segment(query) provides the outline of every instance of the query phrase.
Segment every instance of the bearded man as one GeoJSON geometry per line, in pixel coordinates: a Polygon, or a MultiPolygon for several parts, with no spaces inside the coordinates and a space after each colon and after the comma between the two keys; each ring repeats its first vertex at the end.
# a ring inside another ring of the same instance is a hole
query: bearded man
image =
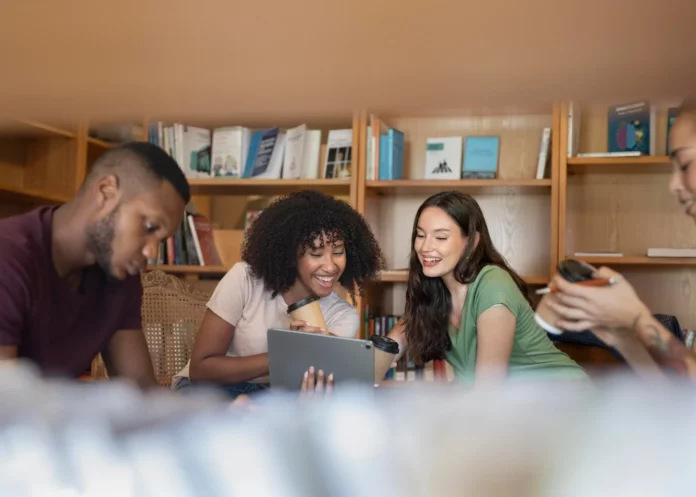
{"type": "Polygon", "coordinates": [[[93,358],[100,352],[111,376],[130,380],[145,389],[157,385],[141,324],[141,303],[143,291],[139,274],[149,260],[156,257],[160,242],[177,231],[190,197],[189,186],[179,165],[159,147],[145,142],[130,142],[108,150],[95,162],[76,196],[63,205],[40,207],[24,214],[0,219],[0,361],[23,359],[32,362],[45,376],[76,377],[88,369],[93,358]]]}

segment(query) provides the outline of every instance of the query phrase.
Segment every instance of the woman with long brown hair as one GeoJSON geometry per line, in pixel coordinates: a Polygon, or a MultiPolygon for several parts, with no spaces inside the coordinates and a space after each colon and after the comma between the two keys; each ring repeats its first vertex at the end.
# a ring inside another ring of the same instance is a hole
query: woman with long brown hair
{"type": "Polygon", "coordinates": [[[509,266],[493,244],[481,208],[474,198],[461,192],[449,191],[432,195],[419,207],[413,226],[405,316],[390,334],[416,363],[422,364],[434,359],[445,359],[451,364],[457,378],[472,380],[510,377],[587,379],[583,369],[554,346],[543,329],[536,323],[525,283],[509,266]]]}

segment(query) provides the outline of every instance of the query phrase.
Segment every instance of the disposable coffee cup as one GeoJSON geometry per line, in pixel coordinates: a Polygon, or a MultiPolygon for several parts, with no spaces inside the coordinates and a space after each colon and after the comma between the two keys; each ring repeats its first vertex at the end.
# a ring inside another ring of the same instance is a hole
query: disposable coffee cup
{"type": "MultiPolygon", "coordinates": [[[[567,281],[572,282],[579,282],[592,279],[594,271],[592,267],[580,261],[569,259],[559,263],[557,267],[557,271],[560,276],[567,281]]],[[[552,298],[552,293],[547,293],[541,299],[535,312],[535,321],[546,331],[552,334],[561,335],[564,331],[553,324],[561,317],[558,314],[548,307],[548,302],[552,298]]]]}
{"type": "Polygon", "coordinates": [[[288,306],[287,312],[292,320],[304,321],[307,325],[319,328],[323,330],[328,331],[326,323],[319,302],[319,297],[315,296],[312,296],[298,301],[288,306]]]}
{"type": "Polygon", "coordinates": [[[389,337],[378,335],[372,335],[370,338],[374,347],[374,361],[375,383],[379,383],[385,378],[386,374],[390,368],[394,358],[399,352],[399,343],[389,337]]]}

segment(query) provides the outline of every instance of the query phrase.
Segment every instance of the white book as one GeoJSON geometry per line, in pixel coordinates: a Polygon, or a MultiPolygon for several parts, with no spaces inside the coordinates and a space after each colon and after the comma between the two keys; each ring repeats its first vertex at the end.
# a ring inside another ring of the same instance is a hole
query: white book
{"type": "Polygon", "coordinates": [[[647,251],[647,257],[684,257],[686,258],[691,257],[696,257],[696,248],[649,248],[647,251]]]}
{"type": "Polygon", "coordinates": [[[623,157],[637,157],[642,155],[640,151],[624,151],[620,152],[601,152],[581,153],[577,154],[577,157],[598,158],[623,157]]]}
{"type": "Polygon", "coordinates": [[[249,129],[240,126],[216,128],[213,132],[211,158],[211,175],[217,177],[240,178],[243,174],[250,141],[251,134],[249,129]]]}
{"type": "Polygon", "coordinates": [[[624,254],[620,252],[575,252],[573,256],[580,257],[623,257],[624,254]]]}
{"type": "Polygon", "coordinates": [[[349,178],[351,173],[353,131],[350,127],[349,129],[334,129],[329,131],[327,141],[325,164],[323,173],[323,177],[328,179],[349,178]]]}
{"type": "Polygon", "coordinates": [[[567,120],[568,118],[567,154],[567,157],[569,158],[576,155],[579,147],[581,111],[579,106],[575,106],[573,102],[569,104],[567,120]]]}
{"type": "Polygon", "coordinates": [[[543,179],[546,174],[546,167],[548,162],[549,154],[549,149],[551,137],[551,127],[545,127],[542,132],[539,155],[538,159],[536,179],[543,179]]]}
{"type": "Polygon", "coordinates": [[[376,171],[373,150],[374,152],[374,144],[375,140],[372,134],[372,126],[368,124],[366,135],[366,180],[377,180],[376,171]]]}
{"type": "Polygon", "coordinates": [[[307,129],[307,125],[301,125],[287,130],[285,153],[282,170],[282,179],[299,179],[301,176],[304,157],[304,151],[307,129]]]}
{"type": "Polygon", "coordinates": [[[442,138],[428,138],[426,144],[425,179],[437,179],[452,180],[461,179],[463,138],[461,137],[444,137],[442,138]]]}
{"type": "Polygon", "coordinates": [[[317,179],[319,176],[319,166],[321,146],[321,130],[307,130],[305,136],[305,140],[303,152],[303,158],[301,174],[301,178],[306,179],[317,179]]]}
{"type": "Polygon", "coordinates": [[[181,144],[177,143],[177,148],[180,149],[181,158],[181,162],[184,166],[188,176],[194,178],[205,177],[209,177],[210,173],[208,170],[204,171],[199,170],[198,165],[198,153],[211,146],[211,131],[208,129],[190,126],[180,125],[181,144]]]}

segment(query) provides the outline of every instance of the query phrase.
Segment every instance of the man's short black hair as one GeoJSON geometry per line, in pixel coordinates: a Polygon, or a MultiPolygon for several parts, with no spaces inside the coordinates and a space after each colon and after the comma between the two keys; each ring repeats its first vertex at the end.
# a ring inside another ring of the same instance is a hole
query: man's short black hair
{"type": "Polygon", "coordinates": [[[190,200],[190,190],[186,177],[176,161],[160,147],[148,142],[130,141],[116,146],[106,151],[95,161],[85,182],[88,183],[93,179],[106,173],[112,173],[117,175],[122,184],[131,183],[135,185],[139,185],[144,175],[162,181],[168,181],[187,204],[190,200]]]}

